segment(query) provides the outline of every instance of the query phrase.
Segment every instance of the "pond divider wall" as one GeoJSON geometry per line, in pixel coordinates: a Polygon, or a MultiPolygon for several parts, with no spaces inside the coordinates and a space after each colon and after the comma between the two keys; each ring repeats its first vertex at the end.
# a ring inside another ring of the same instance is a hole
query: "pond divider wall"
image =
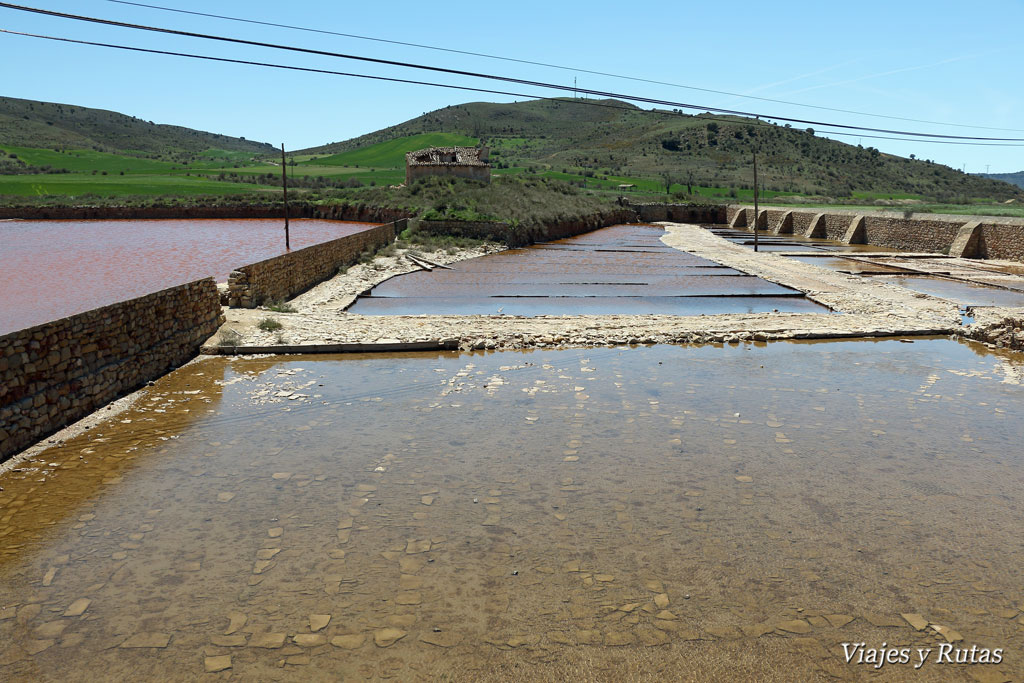
{"type": "Polygon", "coordinates": [[[233,307],[254,308],[267,302],[289,299],[332,277],[341,269],[355,264],[364,251],[374,251],[393,242],[397,233],[404,229],[404,219],[395,223],[390,223],[241,267],[231,272],[229,276],[227,293],[228,305],[233,307]]]}
{"type": "Polygon", "coordinates": [[[190,360],[224,321],[214,279],[207,278],[0,336],[0,461],[190,360]]]}
{"type": "MultiPolygon", "coordinates": [[[[812,209],[769,208],[760,210],[758,226],[773,234],[791,233],[812,237],[823,237],[842,242],[883,246],[908,251],[941,253],[959,257],[999,259],[1024,261],[1024,221],[1012,218],[939,214],[905,214],[890,212],[851,211],[812,209]]],[[[724,222],[733,227],[750,227],[754,221],[754,211],[752,207],[729,205],[724,222]]]]}

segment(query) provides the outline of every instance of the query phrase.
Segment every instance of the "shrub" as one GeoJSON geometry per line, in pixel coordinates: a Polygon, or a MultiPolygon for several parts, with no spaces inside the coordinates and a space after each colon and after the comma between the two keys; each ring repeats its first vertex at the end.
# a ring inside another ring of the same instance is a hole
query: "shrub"
{"type": "Polygon", "coordinates": [[[241,334],[234,330],[228,329],[222,331],[219,336],[218,345],[222,347],[237,347],[241,341],[241,334]]]}
{"type": "Polygon", "coordinates": [[[271,317],[265,317],[259,321],[258,326],[261,331],[271,332],[279,330],[283,328],[283,324],[271,317]]]}
{"type": "Polygon", "coordinates": [[[292,304],[284,301],[275,300],[266,304],[265,308],[278,313],[293,313],[297,311],[292,304]]]}

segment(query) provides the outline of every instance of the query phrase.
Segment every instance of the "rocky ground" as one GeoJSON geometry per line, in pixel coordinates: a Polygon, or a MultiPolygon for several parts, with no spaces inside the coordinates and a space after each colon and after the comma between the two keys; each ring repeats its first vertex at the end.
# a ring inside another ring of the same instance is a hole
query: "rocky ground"
{"type": "Polygon", "coordinates": [[[966,327],[960,332],[960,336],[984,343],[992,348],[998,348],[1016,351],[1024,351],[1024,313],[1021,309],[1003,308],[985,308],[974,311],[976,321],[966,327]]]}

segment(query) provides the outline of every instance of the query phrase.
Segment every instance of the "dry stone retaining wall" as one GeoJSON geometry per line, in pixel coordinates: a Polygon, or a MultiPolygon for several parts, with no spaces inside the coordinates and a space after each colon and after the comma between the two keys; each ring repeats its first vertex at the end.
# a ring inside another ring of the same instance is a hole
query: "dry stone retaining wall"
{"type": "Polygon", "coordinates": [[[228,282],[228,304],[233,307],[253,308],[269,301],[284,301],[331,277],[341,268],[354,264],[364,250],[376,250],[393,242],[396,235],[396,223],[390,223],[241,267],[231,273],[228,282]]]}
{"type": "Polygon", "coordinates": [[[1024,224],[1016,224],[981,222],[980,226],[981,234],[978,246],[979,253],[977,255],[983,258],[1007,259],[1024,262],[1024,224]]]}
{"type": "Polygon", "coordinates": [[[224,323],[216,287],[211,277],[8,334],[0,337],[0,461],[196,356],[202,343],[224,323]]]}
{"type": "MultiPolygon", "coordinates": [[[[1024,223],[1017,219],[936,214],[904,215],[887,212],[830,211],[789,209],[767,209],[767,229],[775,232],[786,213],[792,212],[793,233],[805,236],[817,214],[822,214],[826,236],[830,239],[843,241],[853,221],[859,216],[864,216],[863,241],[868,244],[921,252],[950,253],[962,228],[973,221],[978,223],[976,239],[962,241],[967,250],[958,256],[1024,261],[1024,223]]],[[[731,205],[726,209],[725,223],[745,227],[753,224],[753,207],[731,205]]]]}

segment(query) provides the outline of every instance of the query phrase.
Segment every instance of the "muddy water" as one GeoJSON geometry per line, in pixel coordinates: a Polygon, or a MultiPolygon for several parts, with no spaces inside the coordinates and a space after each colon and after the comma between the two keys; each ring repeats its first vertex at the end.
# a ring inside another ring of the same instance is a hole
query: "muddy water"
{"type": "MultiPolygon", "coordinates": [[[[284,253],[283,222],[278,220],[247,219],[241,220],[158,220],[0,221],[0,335],[208,276],[225,283],[231,270],[240,266],[284,253]]],[[[293,250],[368,229],[370,224],[303,219],[291,221],[290,237],[293,250]]]]}
{"type": "Polygon", "coordinates": [[[802,293],[663,245],[660,239],[664,232],[660,227],[641,225],[617,225],[572,238],[499,253],[458,263],[453,270],[422,271],[395,277],[375,287],[368,296],[359,298],[349,310],[354,313],[374,315],[403,314],[494,314],[519,315],[604,314],[612,313],[635,314],[655,313],[683,315],[785,311],[828,312],[825,308],[804,298],[802,293]]]}
{"type": "Polygon", "coordinates": [[[971,680],[969,674],[1024,677],[1021,581],[1024,465],[1019,445],[1024,403],[1020,361],[943,339],[905,344],[897,341],[502,353],[202,360],[159,381],[134,409],[0,477],[0,664],[5,681],[194,680],[208,668],[242,680],[481,680],[622,679],[811,680],[869,678],[871,665],[845,663],[841,642],[935,647],[925,668],[886,664],[885,680],[971,680]],[[934,661],[947,637],[959,645],[1004,649],[1002,665],[965,667],[934,661]]]}

